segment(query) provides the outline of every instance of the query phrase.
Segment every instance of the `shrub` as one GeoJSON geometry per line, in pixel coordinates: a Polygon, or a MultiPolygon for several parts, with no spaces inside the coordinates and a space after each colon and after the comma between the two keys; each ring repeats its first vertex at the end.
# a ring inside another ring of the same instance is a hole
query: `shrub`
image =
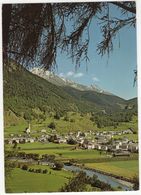
{"type": "Polygon", "coordinates": [[[22,168],[22,170],[28,170],[28,166],[27,165],[23,165],[22,168]]]}
{"type": "Polygon", "coordinates": [[[133,188],[135,190],[139,190],[139,178],[136,174],[133,178],[133,185],[134,183],[133,188]]]}
{"type": "Polygon", "coordinates": [[[55,129],[55,124],[56,123],[52,122],[48,125],[49,128],[54,129],[55,129]]]}
{"type": "Polygon", "coordinates": [[[65,116],[64,119],[64,121],[69,121],[69,117],[67,116],[65,116]]]}
{"type": "Polygon", "coordinates": [[[61,116],[60,115],[59,113],[56,113],[55,117],[54,115],[54,119],[55,119],[59,120],[61,116]]]}
{"type": "Polygon", "coordinates": [[[92,122],[96,122],[95,121],[94,117],[90,117],[90,119],[92,122]]]}
{"type": "Polygon", "coordinates": [[[30,115],[29,111],[26,111],[24,114],[24,119],[30,121],[31,119],[31,113],[30,115]]]}
{"type": "Polygon", "coordinates": [[[17,166],[18,165],[14,162],[13,162],[8,165],[12,168],[16,168],[17,166]]]}
{"type": "Polygon", "coordinates": [[[32,172],[32,169],[31,168],[27,171],[32,172]]]}
{"type": "Polygon", "coordinates": [[[41,173],[42,171],[42,169],[38,169],[38,173],[41,173]]]}
{"type": "Polygon", "coordinates": [[[37,173],[41,173],[43,171],[40,169],[36,169],[35,172],[37,173]]]}
{"type": "Polygon", "coordinates": [[[44,171],[43,169],[43,174],[46,174],[48,172],[46,168],[44,171]]]}
{"type": "Polygon", "coordinates": [[[75,119],[70,119],[70,122],[75,122],[75,119]]]}
{"type": "Polygon", "coordinates": [[[61,162],[55,162],[54,166],[55,164],[55,168],[53,169],[57,170],[61,170],[63,168],[64,164],[61,162]]]}
{"type": "Polygon", "coordinates": [[[21,168],[21,164],[19,162],[17,166],[19,168],[21,168]]]}

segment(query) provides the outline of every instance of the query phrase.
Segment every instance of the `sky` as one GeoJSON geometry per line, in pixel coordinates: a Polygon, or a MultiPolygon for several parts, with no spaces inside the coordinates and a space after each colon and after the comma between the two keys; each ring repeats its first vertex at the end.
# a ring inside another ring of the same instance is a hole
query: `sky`
{"type": "MultiPolygon", "coordinates": [[[[93,20],[90,27],[90,42],[89,46],[88,55],[90,60],[86,65],[85,61],[80,64],[80,67],[75,70],[75,64],[73,64],[71,59],[66,56],[66,53],[58,55],[57,60],[58,67],[56,71],[58,75],[82,84],[90,86],[94,84],[99,86],[102,89],[110,92],[116,95],[125,99],[129,99],[133,98],[137,96],[137,87],[133,87],[134,75],[134,71],[137,65],[136,46],[136,29],[132,27],[126,27],[121,30],[119,34],[114,41],[114,49],[112,53],[111,53],[109,57],[106,55],[102,57],[96,53],[96,46],[99,41],[101,41],[101,34],[96,20],[93,20]],[[120,47],[118,46],[120,42],[120,47]]],[[[112,10],[114,9],[110,7],[111,15],[113,11],[116,16],[119,15],[117,10],[112,10]]]]}

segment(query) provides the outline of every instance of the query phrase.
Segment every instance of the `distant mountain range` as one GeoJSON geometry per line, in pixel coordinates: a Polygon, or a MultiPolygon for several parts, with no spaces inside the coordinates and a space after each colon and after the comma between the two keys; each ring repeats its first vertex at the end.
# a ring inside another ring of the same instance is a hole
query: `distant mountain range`
{"type": "Polygon", "coordinates": [[[130,110],[135,109],[137,110],[137,99],[135,98],[131,100],[125,100],[119,97],[102,91],[94,87],[89,87],[69,81],[60,77],[49,72],[44,72],[37,69],[32,70],[32,73],[27,70],[22,66],[18,65],[14,62],[11,66],[4,65],[3,79],[4,87],[4,110],[6,111],[10,110],[17,116],[23,116],[35,118],[37,114],[49,112],[66,112],[71,111],[84,113],[93,112],[97,112],[104,111],[105,113],[109,113],[123,111],[129,108],[130,110]]]}
{"type": "Polygon", "coordinates": [[[37,75],[58,86],[60,86],[71,87],[81,91],[94,91],[100,93],[111,95],[113,95],[113,94],[102,89],[97,85],[94,84],[90,86],[83,85],[75,82],[71,80],[67,79],[63,77],[59,77],[58,75],[53,73],[49,71],[44,71],[43,69],[36,67],[30,70],[33,74],[37,75]]]}

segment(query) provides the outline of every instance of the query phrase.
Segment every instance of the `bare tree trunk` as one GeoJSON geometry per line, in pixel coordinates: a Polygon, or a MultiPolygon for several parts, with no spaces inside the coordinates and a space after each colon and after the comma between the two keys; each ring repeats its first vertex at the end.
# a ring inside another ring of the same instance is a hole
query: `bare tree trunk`
{"type": "Polygon", "coordinates": [[[2,34],[3,42],[2,40],[3,44],[3,60],[6,60],[7,58],[7,54],[9,39],[9,29],[11,20],[12,4],[4,4],[2,7],[2,34]]]}

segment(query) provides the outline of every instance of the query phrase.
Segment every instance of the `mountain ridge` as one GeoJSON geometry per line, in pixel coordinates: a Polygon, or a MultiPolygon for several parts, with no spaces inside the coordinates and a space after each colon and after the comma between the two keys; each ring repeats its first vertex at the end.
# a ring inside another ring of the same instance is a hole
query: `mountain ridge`
{"type": "Polygon", "coordinates": [[[115,95],[111,93],[102,89],[98,86],[96,84],[92,84],[89,86],[78,83],[75,82],[69,79],[64,78],[66,77],[61,77],[56,74],[49,71],[44,71],[43,69],[35,67],[36,68],[31,69],[30,72],[32,72],[32,73],[41,77],[54,84],[58,86],[63,86],[72,87],[81,91],[94,91],[96,92],[105,94],[110,95],[115,95]]]}
{"type": "MultiPolygon", "coordinates": [[[[10,110],[18,116],[22,116],[27,119],[29,116],[36,117],[37,113],[42,113],[42,117],[44,117],[44,113],[48,112],[66,112],[70,111],[84,113],[95,112],[95,113],[103,111],[107,113],[115,112],[124,110],[126,106],[128,110],[128,101],[116,96],[109,95],[92,91],[84,91],[78,90],[72,87],[61,86],[57,86],[38,76],[30,72],[20,65],[13,64],[10,66],[5,65],[3,75],[4,73],[4,107],[5,111],[10,110]]],[[[133,107],[137,99],[131,101],[131,108],[133,107]]]]}

